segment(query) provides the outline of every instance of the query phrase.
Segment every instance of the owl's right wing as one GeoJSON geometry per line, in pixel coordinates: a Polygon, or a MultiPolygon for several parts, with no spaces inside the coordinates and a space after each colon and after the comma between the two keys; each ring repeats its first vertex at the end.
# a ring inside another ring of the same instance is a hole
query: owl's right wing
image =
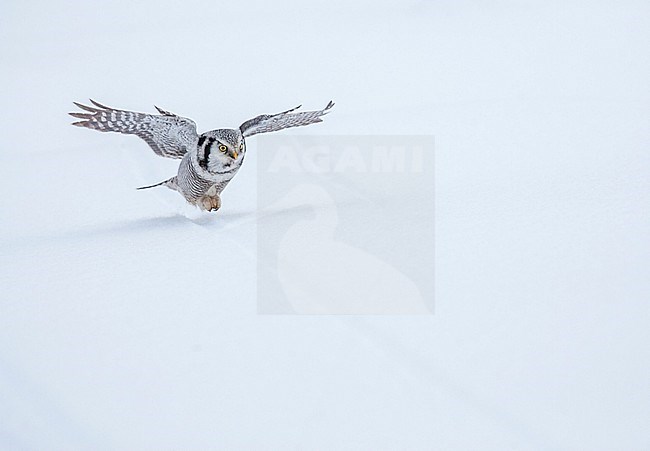
{"type": "Polygon", "coordinates": [[[117,132],[125,134],[133,134],[144,140],[156,154],[168,158],[181,159],[189,150],[197,145],[198,137],[194,121],[168,112],[156,107],[161,114],[157,115],[114,109],[91,100],[93,107],[74,102],[75,105],[88,113],[68,113],[73,117],[83,119],[71,125],[89,128],[103,132],[117,132]]]}

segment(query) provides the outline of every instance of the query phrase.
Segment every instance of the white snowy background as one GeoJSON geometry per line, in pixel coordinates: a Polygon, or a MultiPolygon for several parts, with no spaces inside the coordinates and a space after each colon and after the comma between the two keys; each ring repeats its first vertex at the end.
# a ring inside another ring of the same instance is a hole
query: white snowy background
{"type": "Polygon", "coordinates": [[[650,448],[650,306],[650,5],[645,1],[402,1],[237,2],[11,1],[0,2],[0,285],[0,450],[145,449],[421,449],[642,450],[650,448]],[[430,134],[436,137],[436,228],[435,315],[418,316],[258,316],[256,309],[257,227],[255,139],[251,140],[246,164],[224,193],[224,208],[215,216],[193,212],[175,192],[133,190],[173,175],[177,162],[159,159],[137,138],[70,128],[71,101],[90,97],[120,108],[151,111],[154,104],[194,119],[200,130],[235,126],[254,115],[279,111],[301,103],[313,109],[333,98],[338,104],[323,124],[284,132],[299,134],[430,134]]]}

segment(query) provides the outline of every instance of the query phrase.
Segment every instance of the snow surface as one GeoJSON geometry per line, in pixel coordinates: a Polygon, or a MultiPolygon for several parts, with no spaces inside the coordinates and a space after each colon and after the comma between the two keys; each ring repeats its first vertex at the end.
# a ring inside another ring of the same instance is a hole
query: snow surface
{"type": "Polygon", "coordinates": [[[648,348],[650,316],[650,89],[650,5],[646,2],[476,2],[472,1],[336,2],[85,2],[4,1],[0,6],[1,237],[0,242],[0,449],[57,449],[553,449],[650,449],[650,354],[648,348]],[[224,208],[216,215],[201,214],[185,206],[178,195],[164,190],[137,192],[133,188],[173,175],[177,162],[159,159],[136,138],[70,128],[71,101],[91,97],[116,107],[152,111],[152,104],[194,118],[201,130],[236,125],[256,114],[275,112],[299,104],[315,108],[334,98],[338,105],[323,124],[287,132],[298,135],[436,135],[436,228],[435,315],[414,316],[257,315],[257,186],[255,137],[244,167],[224,193],[224,208]]]}

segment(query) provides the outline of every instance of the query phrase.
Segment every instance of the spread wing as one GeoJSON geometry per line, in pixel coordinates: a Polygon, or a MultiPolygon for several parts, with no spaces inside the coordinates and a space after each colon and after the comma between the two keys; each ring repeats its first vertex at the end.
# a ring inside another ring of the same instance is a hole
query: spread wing
{"type": "Polygon", "coordinates": [[[240,130],[245,138],[256,134],[272,132],[292,127],[303,126],[315,123],[322,122],[321,117],[328,113],[330,109],[335,105],[331,100],[324,109],[317,111],[310,111],[295,113],[292,112],[301,107],[299,106],[281,113],[270,115],[261,115],[247,121],[240,126],[240,130]]]}
{"type": "Polygon", "coordinates": [[[156,107],[161,114],[157,115],[120,110],[111,108],[91,100],[93,107],[74,102],[75,106],[87,112],[83,113],[74,112],[69,115],[83,120],[71,124],[77,126],[97,130],[103,132],[117,132],[125,134],[133,134],[144,140],[153,150],[157,154],[164,157],[179,159],[190,149],[197,146],[198,137],[195,124],[192,120],[179,116],[156,107]]]}

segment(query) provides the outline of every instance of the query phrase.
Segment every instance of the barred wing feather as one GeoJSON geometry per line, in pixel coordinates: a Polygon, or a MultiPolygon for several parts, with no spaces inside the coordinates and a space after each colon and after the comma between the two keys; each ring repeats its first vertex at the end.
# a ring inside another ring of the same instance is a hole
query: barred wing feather
{"type": "Polygon", "coordinates": [[[261,115],[247,121],[240,126],[240,130],[245,138],[256,134],[272,132],[292,127],[304,126],[315,123],[322,122],[321,117],[327,114],[334,104],[331,100],[324,109],[316,111],[310,111],[294,113],[300,106],[294,108],[281,113],[270,115],[261,115]]]}
{"type": "Polygon", "coordinates": [[[95,106],[89,106],[74,102],[76,106],[85,111],[84,113],[74,112],[69,114],[74,117],[83,120],[73,123],[73,125],[105,132],[115,132],[136,135],[145,141],[156,154],[167,158],[180,159],[193,147],[197,145],[198,137],[194,121],[157,108],[161,115],[141,113],[116,109],[101,104],[91,99],[90,102],[95,106]]]}

